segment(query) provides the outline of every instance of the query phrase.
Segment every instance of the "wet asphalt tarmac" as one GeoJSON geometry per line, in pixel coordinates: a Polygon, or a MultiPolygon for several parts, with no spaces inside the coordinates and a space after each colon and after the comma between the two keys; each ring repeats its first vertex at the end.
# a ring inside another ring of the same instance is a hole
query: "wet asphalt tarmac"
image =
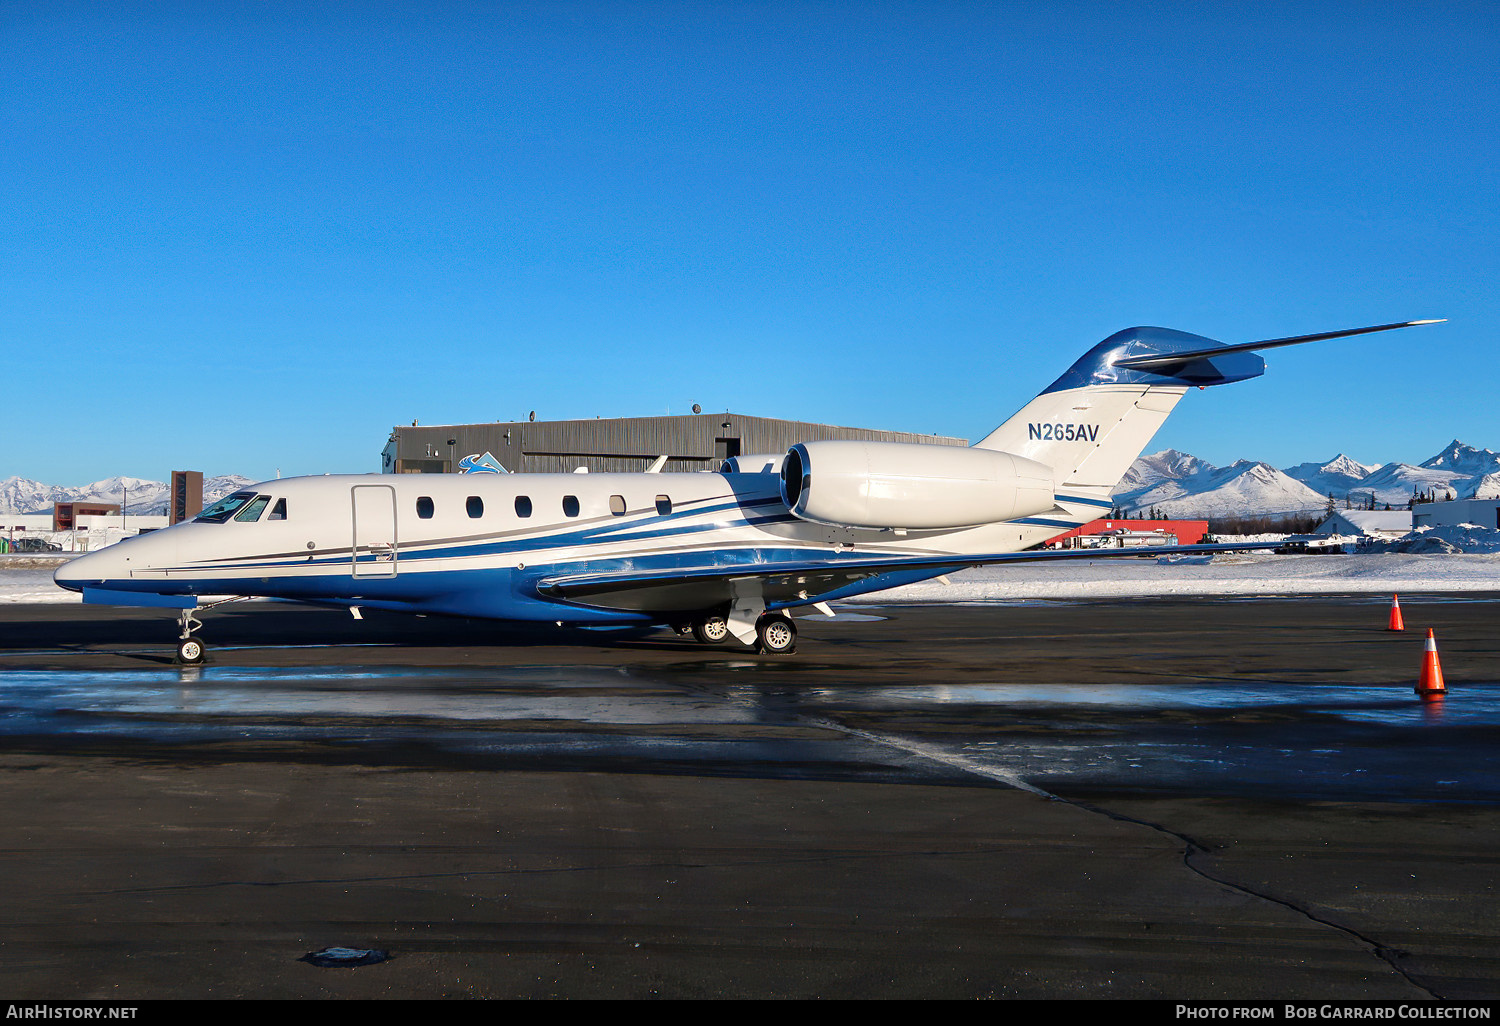
{"type": "Polygon", "coordinates": [[[188,669],[171,662],[172,618],[162,613],[59,605],[0,609],[0,776],[7,813],[0,827],[0,994],[17,997],[308,996],[1057,996],[1469,998],[1500,996],[1495,844],[1500,823],[1500,596],[1402,596],[1408,632],[1385,632],[1385,601],[1352,598],[854,608],[847,622],[804,620],[798,652],[776,659],[651,633],[563,630],[245,604],[206,616],[210,663],[188,669]],[[1426,626],[1436,628],[1450,694],[1438,704],[1413,696],[1426,626]],[[390,950],[386,963],[331,971],[296,960],[330,943],[390,950]]]}

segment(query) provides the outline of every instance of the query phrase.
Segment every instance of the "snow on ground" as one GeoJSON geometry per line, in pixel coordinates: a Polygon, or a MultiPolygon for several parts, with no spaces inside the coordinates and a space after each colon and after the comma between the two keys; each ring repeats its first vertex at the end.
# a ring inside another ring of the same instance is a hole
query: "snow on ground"
{"type": "MultiPolygon", "coordinates": [[[[1113,599],[1205,595],[1395,594],[1399,593],[1500,591],[1500,554],[1372,554],[1285,556],[1262,553],[1217,555],[1207,562],[1170,562],[1170,557],[1122,557],[993,566],[951,574],[952,585],[931,581],[855,598],[848,601],[884,604],[1002,602],[1037,600],[1113,599]]],[[[79,602],[80,595],[58,588],[52,581],[52,568],[4,569],[0,563],[0,603],[79,602]]]]}
{"type": "Polygon", "coordinates": [[[1382,552],[1423,553],[1435,554],[1446,553],[1500,553],[1500,530],[1468,524],[1420,528],[1392,542],[1383,543],[1372,550],[1382,552]]]}
{"type": "Polygon", "coordinates": [[[932,580],[850,600],[891,604],[911,603],[1002,602],[1043,599],[1110,599],[1191,595],[1275,595],[1500,591],[1500,555],[1430,555],[1374,554],[1282,556],[1268,553],[1219,555],[1206,563],[1169,562],[1170,557],[1085,560],[1049,564],[1027,563],[979,568],[951,575],[951,587],[932,580]]]}
{"type": "Polygon", "coordinates": [[[81,602],[81,595],[58,587],[52,580],[53,569],[22,568],[18,569],[0,568],[0,604],[19,603],[58,603],[81,602]]]}

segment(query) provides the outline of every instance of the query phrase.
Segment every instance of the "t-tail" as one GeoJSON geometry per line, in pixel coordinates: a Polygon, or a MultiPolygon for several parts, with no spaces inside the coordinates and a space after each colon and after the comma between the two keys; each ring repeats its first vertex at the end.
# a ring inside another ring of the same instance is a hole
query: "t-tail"
{"type": "Polygon", "coordinates": [[[1230,383],[1262,375],[1266,364],[1254,351],[1437,322],[1422,320],[1231,345],[1189,333],[1158,327],[1134,327],[1114,334],[1090,350],[1043,392],[974,447],[1018,455],[1053,468],[1058,502],[1066,506],[1070,498],[1080,500],[1080,516],[1089,507],[1107,505],[1111,492],[1189,388],[1230,383]]]}

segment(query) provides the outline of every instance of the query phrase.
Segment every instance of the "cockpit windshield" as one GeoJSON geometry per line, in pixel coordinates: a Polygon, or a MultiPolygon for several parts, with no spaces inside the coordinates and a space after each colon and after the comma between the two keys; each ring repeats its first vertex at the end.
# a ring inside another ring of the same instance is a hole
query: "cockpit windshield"
{"type": "Polygon", "coordinates": [[[221,499],[210,506],[195,518],[193,522],[216,523],[223,523],[255,497],[256,493],[252,491],[243,491],[234,493],[221,499]]]}
{"type": "Polygon", "coordinates": [[[238,522],[254,522],[258,520],[265,508],[269,504],[271,496],[259,495],[235,515],[234,519],[238,522]]]}

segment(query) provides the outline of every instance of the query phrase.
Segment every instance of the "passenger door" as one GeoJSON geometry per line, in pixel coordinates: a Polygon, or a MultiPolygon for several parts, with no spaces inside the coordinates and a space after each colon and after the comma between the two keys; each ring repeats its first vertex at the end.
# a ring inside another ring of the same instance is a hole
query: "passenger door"
{"type": "Polygon", "coordinates": [[[352,575],[369,577],[394,576],[397,570],[396,500],[394,487],[387,485],[354,485],[351,490],[353,539],[352,552],[352,575]]]}

